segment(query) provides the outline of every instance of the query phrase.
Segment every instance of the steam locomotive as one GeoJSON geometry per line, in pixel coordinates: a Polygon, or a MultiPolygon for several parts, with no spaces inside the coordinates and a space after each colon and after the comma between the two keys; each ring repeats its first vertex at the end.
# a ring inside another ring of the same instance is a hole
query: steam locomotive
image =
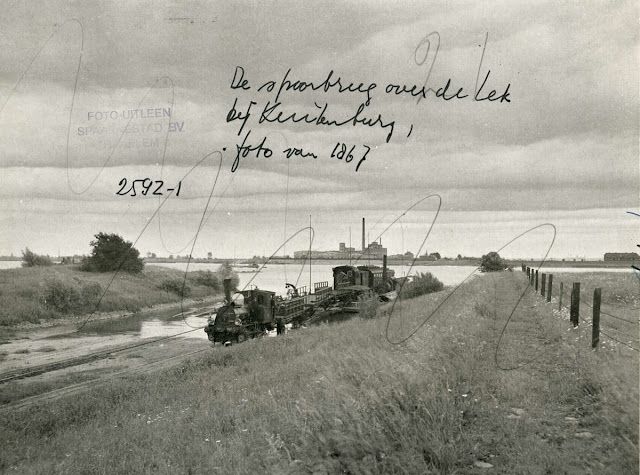
{"type": "Polygon", "coordinates": [[[279,334],[284,332],[285,325],[290,324],[295,328],[309,321],[315,316],[336,312],[358,312],[362,306],[372,299],[387,301],[398,296],[395,293],[396,281],[393,270],[386,269],[386,258],[383,267],[367,266],[340,266],[333,268],[333,288],[326,282],[315,283],[313,293],[307,291],[306,287],[297,288],[292,284],[287,284],[289,291],[288,297],[284,298],[271,291],[255,289],[244,290],[231,295],[229,278],[224,281],[225,295],[225,302],[210,318],[204,329],[210,341],[226,344],[243,342],[249,339],[263,336],[269,331],[276,329],[279,334]]]}

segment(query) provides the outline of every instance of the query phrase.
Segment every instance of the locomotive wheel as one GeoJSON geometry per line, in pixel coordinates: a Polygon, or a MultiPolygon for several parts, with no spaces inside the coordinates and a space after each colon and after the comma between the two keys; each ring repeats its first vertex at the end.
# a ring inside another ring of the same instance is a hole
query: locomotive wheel
{"type": "Polygon", "coordinates": [[[245,333],[239,333],[237,337],[238,344],[239,343],[245,342],[247,338],[245,333]]]}

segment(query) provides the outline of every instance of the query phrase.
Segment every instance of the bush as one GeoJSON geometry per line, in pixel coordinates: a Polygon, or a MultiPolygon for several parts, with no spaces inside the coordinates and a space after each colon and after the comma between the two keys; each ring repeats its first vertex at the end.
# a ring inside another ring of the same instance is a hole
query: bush
{"type": "Polygon", "coordinates": [[[504,270],[508,267],[504,261],[497,252],[491,252],[486,255],[482,255],[480,266],[480,272],[495,272],[504,270]]]}
{"type": "Polygon", "coordinates": [[[428,273],[418,273],[410,282],[406,282],[402,287],[400,296],[405,299],[412,298],[425,294],[437,292],[444,289],[444,284],[431,273],[427,272],[428,273]]]}
{"type": "Polygon", "coordinates": [[[182,279],[173,277],[175,278],[166,279],[159,285],[159,289],[169,293],[174,293],[184,298],[188,297],[191,293],[191,287],[182,279]]]}
{"type": "Polygon", "coordinates": [[[97,303],[103,292],[102,287],[99,283],[93,282],[87,283],[80,286],[70,282],[66,282],[57,277],[47,281],[45,285],[43,294],[45,306],[50,310],[63,314],[77,314],[89,310],[97,303]]]}
{"type": "Polygon", "coordinates": [[[50,257],[34,253],[27,248],[22,251],[23,256],[22,267],[48,266],[54,265],[50,257]]]}
{"type": "Polygon", "coordinates": [[[217,291],[220,287],[220,283],[217,278],[215,274],[208,270],[206,271],[197,273],[194,278],[194,282],[198,285],[209,287],[217,291]]]}
{"type": "Polygon", "coordinates": [[[82,307],[81,295],[77,288],[72,284],[68,283],[56,278],[51,280],[46,283],[44,294],[45,304],[49,308],[64,314],[76,312],[82,307]]]}
{"type": "Polygon", "coordinates": [[[97,303],[103,292],[102,287],[99,283],[95,282],[91,282],[83,285],[82,288],[81,293],[84,304],[93,304],[97,303]]]}
{"type": "Polygon", "coordinates": [[[107,234],[101,232],[95,235],[95,240],[90,243],[93,248],[91,256],[85,258],[82,264],[81,269],[85,271],[94,272],[105,272],[122,270],[127,272],[138,273],[142,271],[144,266],[144,262],[139,256],[139,251],[133,247],[132,243],[125,240],[117,234],[107,234]]]}

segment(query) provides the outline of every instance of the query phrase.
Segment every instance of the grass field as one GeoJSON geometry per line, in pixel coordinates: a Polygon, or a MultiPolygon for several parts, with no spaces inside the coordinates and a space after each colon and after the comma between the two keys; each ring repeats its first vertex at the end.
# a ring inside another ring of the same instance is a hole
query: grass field
{"type": "MultiPolygon", "coordinates": [[[[135,312],[154,305],[180,301],[179,293],[161,289],[162,284],[168,282],[177,282],[181,285],[185,274],[177,270],[154,266],[147,266],[141,274],[118,273],[112,283],[113,273],[90,273],[80,271],[78,266],[53,266],[11,269],[0,271],[0,326],[11,326],[25,322],[36,323],[78,315],[88,314],[96,309],[100,312],[135,312]],[[108,291],[102,296],[108,286],[108,291]]],[[[191,291],[188,297],[197,298],[213,295],[213,288],[196,284],[194,279],[200,273],[189,273],[187,283],[191,291]]]]}
{"type": "Polygon", "coordinates": [[[228,348],[214,347],[210,353],[171,370],[134,379],[109,381],[105,386],[83,395],[0,415],[0,470],[9,473],[196,473],[387,474],[392,473],[619,474],[638,473],[638,353],[622,345],[610,345],[593,352],[582,328],[572,329],[565,311],[535,295],[521,272],[506,272],[477,277],[449,297],[447,291],[400,302],[391,315],[307,328],[280,337],[255,340],[228,348]]]}

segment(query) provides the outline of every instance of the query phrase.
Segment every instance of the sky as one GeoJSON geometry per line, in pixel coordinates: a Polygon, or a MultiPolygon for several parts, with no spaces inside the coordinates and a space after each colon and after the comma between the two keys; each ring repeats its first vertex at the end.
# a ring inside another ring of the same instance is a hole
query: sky
{"type": "Polygon", "coordinates": [[[436,251],[445,256],[479,256],[500,248],[506,257],[601,258],[604,253],[637,251],[640,218],[627,212],[638,213],[639,72],[637,2],[414,1],[410,2],[203,2],[185,0],[132,2],[0,2],[0,206],[0,254],[20,254],[23,249],[50,255],[88,254],[94,234],[114,231],[133,243],[144,254],[230,257],[292,253],[309,247],[311,221],[314,250],[337,250],[339,241],[360,249],[362,217],[366,218],[367,243],[379,238],[390,253],[436,251]],[[424,88],[426,97],[411,96],[424,88]],[[322,110],[327,124],[317,119],[322,110]]]}

